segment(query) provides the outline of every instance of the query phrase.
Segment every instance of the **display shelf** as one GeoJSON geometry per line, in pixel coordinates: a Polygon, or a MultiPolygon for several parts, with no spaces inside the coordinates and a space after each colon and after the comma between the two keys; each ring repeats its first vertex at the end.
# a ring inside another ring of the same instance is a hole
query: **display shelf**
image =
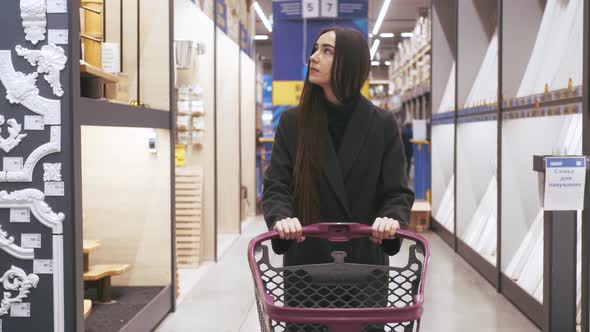
{"type": "Polygon", "coordinates": [[[435,1],[432,5],[432,38],[431,42],[432,46],[431,84],[432,114],[445,113],[455,110],[456,90],[456,76],[457,42],[457,0],[445,0],[443,1],[435,1]]]}
{"type": "Polygon", "coordinates": [[[104,71],[81,60],[80,61],[80,73],[81,77],[85,78],[98,79],[102,80],[104,84],[119,83],[119,78],[117,75],[110,73],[104,71]]]}
{"type": "MultiPolygon", "coordinates": [[[[497,223],[497,148],[497,121],[479,121],[477,122],[460,122],[457,128],[457,191],[456,195],[457,203],[457,234],[464,244],[469,247],[492,265],[496,265],[497,233],[496,227],[497,223]]],[[[464,118],[469,121],[478,117],[464,118]]]]}
{"type": "Polygon", "coordinates": [[[432,214],[434,219],[442,226],[451,233],[454,233],[454,223],[455,217],[454,208],[455,202],[454,185],[455,181],[454,172],[454,145],[455,124],[441,124],[433,125],[431,129],[431,134],[432,140],[431,144],[432,176],[432,214]]]}
{"type": "MultiPolygon", "coordinates": [[[[503,162],[502,169],[502,270],[505,279],[510,280],[506,295],[513,302],[538,325],[542,325],[544,317],[535,310],[531,313],[531,301],[538,307],[544,304],[543,284],[544,216],[538,197],[537,175],[530,172],[531,156],[553,154],[578,155],[582,154],[582,75],[583,53],[581,44],[583,16],[581,0],[562,1],[548,0],[544,6],[535,0],[515,2],[504,2],[505,24],[503,53],[502,90],[503,99],[502,122],[502,159],[510,162],[503,162]],[[517,12],[528,11],[526,18],[517,12]],[[515,302],[514,298],[521,298],[515,302]]],[[[578,284],[578,294],[582,293],[578,284]]]]}
{"type": "Polygon", "coordinates": [[[87,98],[79,98],[78,104],[80,107],[76,110],[80,117],[80,122],[82,125],[105,126],[115,126],[170,129],[170,112],[166,111],[156,110],[148,108],[140,108],[124,104],[116,103],[112,103],[105,100],[98,100],[87,98]]]}
{"type": "Polygon", "coordinates": [[[497,2],[478,0],[458,1],[458,40],[457,103],[461,108],[457,110],[457,160],[456,177],[457,181],[456,194],[458,250],[492,285],[498,286],[497,269],[497,198],[497,141],[498,109],[496,104],[498,80],[497,74],[498,62],[498,24],[493,18],[497,12],[497,2]],[[483,11],[492,15],[480,15],[483,11]]]}

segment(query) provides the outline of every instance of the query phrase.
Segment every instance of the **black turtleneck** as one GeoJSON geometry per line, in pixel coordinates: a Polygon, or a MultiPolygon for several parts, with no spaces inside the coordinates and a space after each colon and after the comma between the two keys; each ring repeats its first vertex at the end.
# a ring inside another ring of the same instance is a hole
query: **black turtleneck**
{"type": "Polygon", "coordinates": [[[338,152],[348,123],[351,115],[355,108],[358,102],[358,98],[355,98],[346,103],[338,105],[333,104],[326,100],[324,103],[327,119],[328,128],[335,151],[338,152]]]}

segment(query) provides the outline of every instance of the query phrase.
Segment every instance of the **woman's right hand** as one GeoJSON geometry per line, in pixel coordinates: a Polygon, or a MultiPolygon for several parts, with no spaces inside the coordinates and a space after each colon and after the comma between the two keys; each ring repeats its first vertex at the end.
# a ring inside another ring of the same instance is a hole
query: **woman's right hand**
{"type": "Polygon", "coordinates": [[[302,227],[300,221],[296,218],[285,218],[275,223],[274,230],[278,231],[280,239],[289,240],[296,240],[299,242],[306,240],[302,233],[302,227]]]}

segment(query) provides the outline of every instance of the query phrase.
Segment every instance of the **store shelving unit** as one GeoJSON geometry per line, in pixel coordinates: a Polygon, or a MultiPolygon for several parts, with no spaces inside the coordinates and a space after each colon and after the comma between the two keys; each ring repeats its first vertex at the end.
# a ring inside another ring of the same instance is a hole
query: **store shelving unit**
{"type": "Polygon", "coordinates": [[[456,0],[434,1],[432,9],[432,46],[431,87],[432,111],[430,135],[431,139],[431,158],[433,167],[431,168],[432,190],[432,221],[433,228],[450,246],[455,247],[455,190],[455,148],[456,102],[455,93],[456,89],[455,70],[457,41],[456,30],[456,0]]]}
{"type": "MultiPolygon", "coordinates": [[[[532,170],[532,155],[587,155],[590,148],[590,132],[588,106],[588,54],[589,10],[580,0],[560,1],[474,1],[462,1],[454,8],[444,1],[435,1],[433,5],[432,132],[433,158],[433,223],[438,233],[533,322],[540,327],[544,326],[547,304],[544,300],[544,248],[549,245],[543,233],[544,217],[538,195],[538,176],[532,170]],[[448,168],[449,161],[443,158],[442,146],[454,145],[456,167],[449,176],[442,171],[448,168]],[[454,200],[457,213],[455,224],[448,228],[442,227],[440,220],[451,212],[444,200],[454,200]],[[459,41],[445,52],[439,45],[450,45],[453,27],[459,41]],[[451,181],[456,181],[455,191],[443,187],[451,181]],[[448,229],[454,227],[457,234],[449,234],[448,229]],[[452,78],[443,80],[445,73],[452,78]],[[450,136],[457,138],[449,143],[450,136]]],[[[577,267],[577,323],[584,331],[588,330],[588,290],[590,286],[590,270],[587,250],[590,240],[589,213],[578,214],[577,267]]],[[[586,211],[590,205],[586,196],[586,211]]]]}

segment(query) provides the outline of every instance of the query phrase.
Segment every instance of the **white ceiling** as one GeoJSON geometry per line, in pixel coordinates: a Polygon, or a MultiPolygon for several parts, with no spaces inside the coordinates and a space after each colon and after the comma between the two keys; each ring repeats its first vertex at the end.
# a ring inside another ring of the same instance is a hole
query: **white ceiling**
{"type": "MultiPolygon", "coordinates": [[[[395,50],[395,46],[400,39],[401,32],[407,32],[412,31],[421,9],[426,9],[430,7],[430,0],[391,0],[387,13],[380,29],[380,32],[392,32],[396,34],[396,38],[390,39],[386,38],[381,40],[381,45],[379,48],[380,57],[383,59],[390,58],[395,50]]],[[[379,14],[384,1],[382,0],[369,0],[369,31],[371,32],[379,14]]],[[[271,56],[270,40],[267,42],[257,42],[257,47],[260,52],[267,57],[271,56]]],[[[271,0],[260,0],[258,1],[266,15],[269,16],[272,8],[271,0]]],[[[268,32],[256,15],[257,22],[256,29],[256,34],[268,34],[268,32]]]]}

